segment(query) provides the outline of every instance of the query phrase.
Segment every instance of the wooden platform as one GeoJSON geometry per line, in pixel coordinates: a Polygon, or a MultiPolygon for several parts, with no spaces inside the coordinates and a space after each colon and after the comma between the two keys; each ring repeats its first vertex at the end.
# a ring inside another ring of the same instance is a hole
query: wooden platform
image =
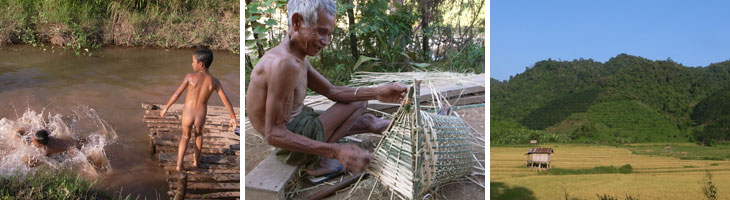
{"type": "Polygon", "coordinates": [[[246,199],[268,200],[285,199],[285,192],[284,190],[287,183],[295,173],[299,167],[285,164],[277,159],[274,151],[262,161],[258,164],[256,168],[249,173],[246,177],[246,184],[245,195],[246,199]]]}
{"type": "MultiPolygon", "coordinates": [[[[164,119],[159,117],[160,111],[164,105],[143,103],[142,108],[146,110],[143,119],[149,129],[150,141],[152,152],[159,160],[159,165],[164,168],[169,186],[168,193],[171,199],[184,192],[184,199],[240,199],[240,137],[234,134],[229,124],[230,119],[228,111],[223,106],[208,106],[207,118],[203,133],[203,145],[200,164],[199,168],[193,168],[192,161],[194,142],[192,134],[184,158],[184,168],[189,170],[185,173],[178,173],[175,169],[177,158],[178,146],[181,136],[181,112],[182,104],[174,104],[168,111],[164,119]],[[183,191],[181,185],[185,186],[183,191]]],[[[234,108],[236,116],[240,124],[240,108],[234,108]]]]}
{"type": "MultiPolygon", "coordinates": [[[[437,91],[448,100],[450,104],[454,106],[461,105],[465,105],[485,102],[485,88],[483,85],[470,83],[451,83],[447,84],[434,85],[435,92],[437,91]]],[[[311,107],[317,111],[324,111],[336,103],[323,96],[319,95],[305,97],[304,104],[311,107]]],[[[396,103],[386,103],[375,100],[370,100],[368,103],[368,108],[387,113],[393,113],[396,111],[400,104],[396,103]]],[[[433,92],[429,87],[421,87],[421,94],[418,98],[420,103],[424,105],[431,101],[431,96],[433,92]]],[[[484,82],[486,76],[482,75],[477,75],[468,78],[469,82],[480,83],[484,82]]]]}

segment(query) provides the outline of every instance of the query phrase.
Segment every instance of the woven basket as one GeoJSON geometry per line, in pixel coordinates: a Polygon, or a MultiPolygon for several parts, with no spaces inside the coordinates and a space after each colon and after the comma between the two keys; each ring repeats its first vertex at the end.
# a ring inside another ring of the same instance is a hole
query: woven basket
{"type": "Polygon", "coordinates": [[[373,161],[367,171],[373,175],[389,190],[402,199],[420,199],[429,188],[470,174],[474,163],[471,147],[471,139],[468,127],[463,120],[456,116],[440,115],[421,110],[416,97],[420,96],[419,87],[420,81],[416,81],[415,85],[410,87],[407,97],[394,115],[391,123],[374,152],[373,161]]]}

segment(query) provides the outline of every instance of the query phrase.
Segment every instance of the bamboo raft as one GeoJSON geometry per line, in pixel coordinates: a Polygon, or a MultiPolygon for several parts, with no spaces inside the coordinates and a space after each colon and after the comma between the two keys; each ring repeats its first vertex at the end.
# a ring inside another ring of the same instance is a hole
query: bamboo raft
{"type": "MultiPolygon", "coordinates": [[[[174,199],[240,199],[240,137],[234,134],[229,124],[230,118],[227,110],[221,106],[208,106],[206,123],[203,132],[203,147],[201,151],[201,160],[198,168],[193,167],[192,159],[194,148],[194,141],[192,133],[185,155],[183,166],[187,169],[186,173],[180,173],[175,170],[175,166],[177,159],[177,151],[182,131],[181,126],[182,104],[175,104],[169,108],[165,118],[159,118],[160,110],[165,105],[141,103],[145,113],[143,119],[150,131],[150,145],[153,153],[159,160],[159,166],[164,168],[166,174],[169,187],[168,195],[174,199]]],[[[234,107],[236,118],[240,121],[240,108],[234,107]]]]}

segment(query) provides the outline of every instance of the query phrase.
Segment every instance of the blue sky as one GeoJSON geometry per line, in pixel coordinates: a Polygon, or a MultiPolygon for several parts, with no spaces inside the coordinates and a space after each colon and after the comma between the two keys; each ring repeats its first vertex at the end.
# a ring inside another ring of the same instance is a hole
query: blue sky
{"type": "Polygon", "coordinates": [[[535,62],[551,58],[555,60],[571,60],[579,58],[592,59],[603,62],[621,53],[638,56],[653,60],[664,60],[669,57],[676,62],[692,67],[703,66],[730,59],[730,1],[544,1],[496,0],[491,2],[490,19],[490,77],[500,80],[505,80],[514,75],[524,72],[526,67],[532,66],[535,62]]]}

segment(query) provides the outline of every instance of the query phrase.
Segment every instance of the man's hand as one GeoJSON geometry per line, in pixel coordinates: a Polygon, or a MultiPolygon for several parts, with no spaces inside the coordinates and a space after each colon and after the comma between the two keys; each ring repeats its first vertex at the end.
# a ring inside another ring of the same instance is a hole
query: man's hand
{"type": "Polygon", "coordinates": [[[407,89],[408,88],[404,85],[400,83],[394,82],[395,83],[391,83],[380,86],[376,88],[376,99],[382,102],[389,102],[398,103],[402,101],[405,97],[407,89]]]}
{"type": "Polygon", "coordinates": [[[335,154],[335,159],[339,160],[340,162],[346,170],[357,172],[361,172],[365,170],[367,166],[370,163],[371,157],[370,153],[354,145],[350,144],[337,144],[335,151],[336,155],[335,154]]]}
{"type": "Polygon", "coordinates": [[[234,119],[230,119],[229,123],[231,127],[231,131],[235,131],[235,130],[237,126],[236,120],[234,119]]]}
{"type": "Polygon", "coordinates": [[[167,111],[167,108],[163,108],[160,112],[160,117],[163,118],[164,118],[165,115],[167,111]]]}

